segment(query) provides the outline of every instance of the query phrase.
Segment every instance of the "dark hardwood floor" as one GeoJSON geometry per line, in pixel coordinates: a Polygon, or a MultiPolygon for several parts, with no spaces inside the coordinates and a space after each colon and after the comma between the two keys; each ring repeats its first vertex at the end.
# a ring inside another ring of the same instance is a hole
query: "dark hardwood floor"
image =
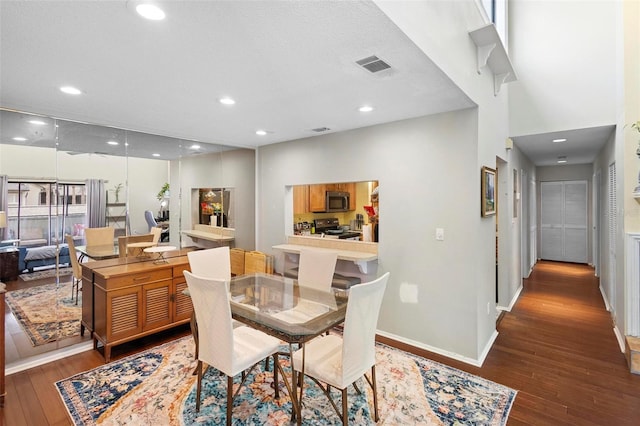
{"type": "MultiPolygon", "coordinates": [[[[530,278],[526,280],[520,297],[512,311],[502,316],[498,326],[499,335],[482,368],[475,367],[419,349],[381,339],[384,342],[503,384],[518,391],[507,425],[533,424],[545,425],[640,425],[640,375],[631,375],[613,332],[610,316],[605,309],[592,269],[584,265],[539,262],[530,278]]],[[[90,351],[8,376],[7,381],[7,394],[2,418],[7,425],[70,425],[70,420],[53,384],[56,381],[103,364],[104,360],[96,351],[90,351]]],[[[188,334],[187,328],[114,348],[113,359],[119,358],[178,336],[188,334]]]]}

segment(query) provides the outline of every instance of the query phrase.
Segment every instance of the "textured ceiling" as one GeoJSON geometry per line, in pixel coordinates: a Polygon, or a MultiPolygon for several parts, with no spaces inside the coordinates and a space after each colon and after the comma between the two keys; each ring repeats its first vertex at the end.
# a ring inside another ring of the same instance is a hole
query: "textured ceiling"
{"type": "MultiPolygon", "coordinates": [[[[370,1],[227,1],[159,2],[167,13],[165,21],[150,21],[140,18],[125,1],[0,1],[2,56],[0,72],[0,107],[166,136],[241,147],[251,147],[317,135],[310,129],[327,127],[334,132],[474,106],[472,102],[370,1]],[[373,74],[356,65],[355,61],[376,54],[393,68],[373,74]],[[80,96],[65,95],[57,89],[63,85],[74,85],[85,93],[80,96]],[[228,107],[217,102],[223,96],[232,96],[238,103],[228,107]],[[363,104],[373,105],[375,111],[365,114],[357,110],[363,104]],[[267,136],[256,136],[256,129],[268,130],[267,136]]],[[[78,151],[95,149],[85,140],[70,148],[78,151]]]]}

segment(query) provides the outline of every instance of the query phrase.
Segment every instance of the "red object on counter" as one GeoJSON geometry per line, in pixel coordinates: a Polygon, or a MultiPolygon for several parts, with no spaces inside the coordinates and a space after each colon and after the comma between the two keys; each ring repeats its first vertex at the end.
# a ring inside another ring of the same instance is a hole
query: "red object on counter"
{"type": "Polygon", "coordinates": [[[373,206],[369,206],[365,205],[366,206],[363,206],[369,217],[370,216],[375,216],[376,214],[374,209],[373,206]]]}

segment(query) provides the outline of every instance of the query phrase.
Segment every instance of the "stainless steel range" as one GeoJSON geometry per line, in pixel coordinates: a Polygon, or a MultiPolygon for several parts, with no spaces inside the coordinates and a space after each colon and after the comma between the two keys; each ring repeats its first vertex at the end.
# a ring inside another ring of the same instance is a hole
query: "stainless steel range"
{"type": "Polygon", "coordinates": [[[325,234],[326,236],[341,239],[348,239],[359,240],[361,236],[361,232],[346,231],[341,227],[337,218],[325,218],[323,219],[315,219],[314,222],[315,230],[315,234],[325,234]]]}

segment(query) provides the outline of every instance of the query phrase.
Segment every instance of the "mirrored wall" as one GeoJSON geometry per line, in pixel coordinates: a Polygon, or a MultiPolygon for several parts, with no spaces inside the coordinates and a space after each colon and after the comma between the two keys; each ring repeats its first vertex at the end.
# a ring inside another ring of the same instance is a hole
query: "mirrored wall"
{"type": "Polygon", "coordinates": [[[6,213],[6,227],[0,229],[0,255],[18,252],[18,270],[2,271],[9,302],[19,304],[9,293],[16,291],[47,294],[55,302],[47,316],[46,333],[34,340],[33,335],[41,332],[28,329],[29,325],[20,322],[11,311],[20,307],[9,306],[5,323],[7,367],[43,353],[90,340],[89,336],[80,337],[80,313],[75,324],[68,325],[75,319],[65,317],[82,305],[81,292],[77,306],[71,291],[72,278],[64,246],[69,236],[80,251],[86,246],[85,229],[89,227],[113,227],[115,251],[118,237],[148,234],[153,223],[163,228],[163,243],[178,247],[192,246],[192,241],[180,231],[192,229],[200,214],[193,206],[199,205],[199,188],[210,188],[222,191],[221,196],[232,194],[234,199],[227,205],[247,206],[238,217],[234,215],[235,208],[225,210],[220,225],[239,227],[240,246],[253,241],[254,217],[254,151],[205,142],[198,142],[0,109],[0,210],[6,213]]]}

